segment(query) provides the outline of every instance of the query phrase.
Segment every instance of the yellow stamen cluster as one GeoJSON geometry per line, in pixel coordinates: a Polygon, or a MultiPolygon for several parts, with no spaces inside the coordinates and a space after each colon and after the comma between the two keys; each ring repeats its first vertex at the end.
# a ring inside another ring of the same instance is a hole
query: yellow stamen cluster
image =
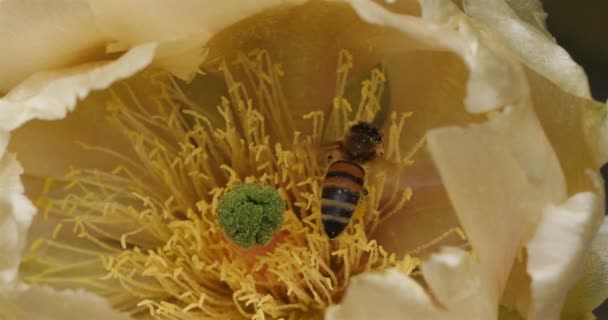
{"type": "Polygon", "coordinates": [[[399,211],[413,194],[409,188],[384,188],[385,183],[411,164],[411,158],[422,142],[410,153],[402,156],[399,143],[408,114],[393,114],[388,118],[384,160],[367,167],[367,195],[359,206],[349,227],[340,237],[330,241],[324,233],[320,221],[320,192],[327,156],[319,147],[322,141],[341,136],[352,123],[361,120],[371,121],[385,107],[379,102],[386,79],[381,69],[374,69],[370,78],[361,83],[360,105],[352,106],[343,95],[353,58],[346,52],[341,53],[336,96],[330,112],[314,111],[305,116],[312,124],[312,133],[304,134],[295,130],[280,86],[281,66],[273,63],[266,51],[259,50],[238,56],[233,63],[217,62],[216,71],[225,79],[228,89],[218,108],[222,121],[213,121],[206,115],[212,106],[200,106],[186,96],[180,83],[165,74],[144,73],[138,77],[154,88],[153,92],[139,92],[126,82],[111,87],[113,97],[107,108],[110,121],[130,139],[132,147],[130,151],[119,152],[98,146],[85,147],[115,156],[117,165],[111,172],[88,169],[73,169],[65,181],[49,182],[46,195],[39,203],[44,215],[59,222],[51,237],[38,240],[22,266],[29,282],[41,282],[60,287],[85,287],[107,297],[113,305],[136,316],[152,315],[160,319],[275,319],[322,318],[323,310],[331,304],[338,302],[350,279],[355,274],[395,267],[409,274],[419,262],[408,256],[400,258],[388,253],[369,236],[383,220],[399,211]],[[276,188],[287,204],[284,222],[271,247],[258,252],[243,251],[226,240],[216,216],[218,201],[230,188],[241,183],[256,183],[276,188]],[[236,81],[232,69],[246,75],[246,82],[236,81]],[[64,188],[52,188],[59,183],[64,188]]]}

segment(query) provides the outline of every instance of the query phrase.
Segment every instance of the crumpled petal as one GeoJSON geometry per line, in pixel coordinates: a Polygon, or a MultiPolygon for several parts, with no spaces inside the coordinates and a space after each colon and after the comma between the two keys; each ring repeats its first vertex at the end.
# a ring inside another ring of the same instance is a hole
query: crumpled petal
{"type": "MultiPolygon", "coordinates": [[[[19,177],[23,171],[14,154],[5,154],[0,161],[0,258],[0,292],[2,292],[2,288],[12,285],[16,278],[21,257],[22,252],[26,244],[26,234],[36,210],[24,194],[24,189],[19,177]]],[[[8,134],[4,134],[0,140],[4,146],[2,152],[4,151],[8,138],[8,134]]]]}
{"type": "Polygon", "coordinates": [[[99,320],[128,320],[132,318],[127,315],[119,312],[115,310],[103,299],[95,295],[82,290],[73,290],[57,291],[49,287],[43,286],[20,286],[13,291],[0,293],[0,319],[31,320],[80,320],[84,319],[99,320]]]}
{"type": "Polygon", "coordinates": [[[599,133],[600,121],[604,120],[597,114],[596,110],[606,109],[602,103],[588,99],[575,96],[566,92],[549,80],[529,69],[526,76],[530,85],[532,102],[537,116],[560,161],[564,173],[566,177],[569,194],[592,190],[596,189],[585,170],[592,168],[599,168],[608,158],[603,161],[599,150],[608,151],[608,146],[594,136],[599,133]]]}
{"type": "Polygon", "coordinates": [[[550,205],[545,208],[542,219],[534,236],[528,244],[528,260],[527,271],[531,278],[531,284],[532,304],[528,314],[529,320],[559,319],[561,308],[566,298],[567,292],[581,275],[580,267],[586,250],[602,219],[603,206],[595,193],[586,192],[575,195],[559,206],[550,205]]]}
{"type": "Polygon", "coordinates": [[[588,313],[602,303],[608,296],[608,219],[605,218],[598,232],[595,236],[591,243],[591,248],[589,254],[585,257],[583,270],[581,278],[570,291],[567,298],[562,313],[563,319],[577,319],[588,313]]]}
{"type": "Polygon", "coordinates": [[[351,278],[349,286],[343,299],[341,305],[335,305],[328,308],[325,316],[325,320],[365,320],[369,319],[400,320],[432,319],[430,315],[436,315],[438,311],[426,291],[411,278],[396,270],[391,269],[382,274],[374,273],[367,273],[351,278]]]}
{"type": "Polygon", "coordinates": [[[273,6],[298,3],[302,0],[285,1],[279,0],[255,1],[181,1],[177,3],[158,1],[76,1],[62,0],[49,3],[29,0],[25,1],[4,0],[0,4],[0,40],[3,44],[0,54],[0,68],[3,72],[0,82],[0,93],[8,91],[20,82],[41,70],[55,70],[110,58],[107,52],[125,51],[147,43],[157,43],[158,47],[153,61],[155,65],[171,72],[183,80],[191,80],[205,58],[204,46],[211,36],[241,19],[273,6]]]}
{"type": "Polygon", "coordinates": [[[608,162],[608,104],[604,104],[593,108],[588,108],[583,111],[582,117],[583,129],[587,143],[593,152],[592,155],[596,162],[598,167],[608,162]]]}
{"type": "Polygon", "coordinates": [[[424,277],[435,297],[447,311],[447,314],[440,318],[445,319],[494,319],[497,315],[496,302],[493,298],[490,287],[485,283],[483,278],[482,265],[473,260],[470,254],[460,249],[445,247],[439,254],[435,254],[421,266],[424,277]]]}
{"type": "Polygon", "coordinates": [[[547,28],[546,23],[547,13],[544,11],[543,6],[540,0],[504,0],[518,16],[522,20],[535,27],[549,38],[552,39],[552,37],[547,28]]]}
{"type": "MultiPolygon", "coordinates": [[[[506,76],[522,86],[514,86],[504,97],[499,94],[475,96],[486,89],[471,90],[470,85],[467,92],[467,111],[472,112],[486,112],[501,106],[507,106],[502,111],[491,114],[488,122],[481,124],[473,124],[465,128],[449,127],[432,130],[427,136],[428,147],[461,222],[480,261],[481,281],[487,285],[495,307],[505,286],[513,262],[522,244],[528,241],[533,235],[547,203],[561,203],[567,199],[566,181],[558,158],[534,112],[526,79],[527,74],[519,67],[515,55],[491,43],[502,43],[498,37],[491,32],[478,33],[466,20],[459,16],[458,10],[449,1],[433,0],[422,0],[423,17],[428,21],[441,26],[444,34],[450,34],[450,27],[459,32],[451,34],[452,39],[462,35],[461,41],[471,43],[470,48],[483,48],[483,54],[467,52],[466,46],[460,47],[454,39],[447,40],[428,34],[427,39],[456,52],[466,61],[471,73],[469,81],[475,81],[476,77],[498,87],[494,87],[495,92],[505,93],[505,87],[501,87],[501,80],[493,78],[506,76]],[[493,70],[494,73],[475,72],[476,66],[481,70],[493,70]],[[471,56],[481,67],[467,61],[471,56]],[[488,101],[497,103],[493,108],[488,101]],[[471,101],[483,103],[471,105],[471,101]]],[[[414,25],[420,22],[410,17],[390,17],[380,7],[364,10],[366,3],[357,0],[354,5],[363,18],[373,23],[393,26],[410,35],[419,32],[414,25]]],[[[526,25],[538,35],[551,50],[562,50],[535,26],[526,25]]],[[[582,76],[573,80],[573,84],[587,88],[583,72],[582,76]]],[[[559,57],[566,66],[577,66],[567,55],[559,57]]],[[[572,284],[566,281],[562,284],[566,288],[572,284]]],[[[519,20],[513,11],[511,18],[519,20]]],[[[585,96],[584,89],[577,94],[585,96]]],[[[435,295],[444,294],[433,290],[435,295]]],[[[504,2],[505,9],[511,10],[504,2]]],[[[585,244],[588,239],[580,239],[585,244]]]]}
{"type": "Polygon", "coordinates": [[[210,36],[240,20],[272,7],[280,5],[293,5],[304,2],[303,0],[288,0],[240,1],[188,0],[176,2],[168,2],[160,0],[89,0],[99,27],[105,35],[115,41],[129,46],[147,42],[153,42],[179,39],[203,32],[210,36]]]}
{"type": "Polygon", "coordinates": [[[159,56],[155,60],[154,64],[172,73],[179,78],[188,81],[192,79],[205,57],[203,47],[213,35],[232,24],[242,19],[274,6],[300,3],[304,0],[224,1],[204,1],[190,0],[177,2],[132,0],[89,0],[98,26],[103,34],[114,42],[108,47],[110,51],[123,50],[146,42],[159,42],[159,56]]]}
{"type": "Polygon", "coordinates": [[[447,50],[459,55],[469,68],[469,78],[467,82],[467,94],[465,99],[466,111],[473,113],[481,113],[491,111],[507,104],[513,103],[527,94],[527,86],[521,80],[523,76],[522,71],[513,64],[506,61],[496,47],[490,48],[482,39],[483,35],[478,33],[451,0],[420,0],[423,11],[423,18],[394,14],[374,2],[361,0],[348,1],[362,18],[370,23],[394,28],[428,45],[436,50],[447,50]]]}
{"type": "MultiPolygon", "coordinates": [[[[353,278],[341,305],[330,308],[326,314],[326,320],[365,319],[379,318],[389,319],[496,319],[498,308],[483,277],[483,266],[473,261],[467,253],[459,249],[445,247],[440,253],[434,254],[421,267],[425,280],[433,293],[434,300],[430,298],[424,289],[411,278],[394,270],[390,270],[383,274],[364,274],[353,278]]],[[[580,273],[578,269],[584,248],[594,233],[602,216],[601,204],[594,193],[588,192],[575,195],[559,206],[549,206],[545,209],[543,218],[536,233],[528,245],[529,258],[528,271],[533,280],[532,285],[533,302],[528,319],[559,319],[560,309],[568,289],[580,273]],[[574,244],[564,249],[564,243],[574,244]]]]}
{"type": "Polygon", "coordinates": [[[152,61],[156,47],[152,42],[133,48],[119,58],[113,61],[87,64],[61,70],[47,71],[40,72],[30,77],[0,99],[0,130],[10,131],[18,127],[27,121],[34,119],[53,120],[60,119],[66,116],[67,112],[73,110],[77,102],[87,96],[91,90],[105,89],[116,80],[126,78],[143,69],[152,61]]]}
{"type": "Polygon", "coordinates": [[[105,39],[95,25],[91,11],[86,2],[68,0],[46,1],[16,0],[5,0],[0,2],[0,40],[2,44],[0,52],[0,69],[2,73],[0,80],[0,94],[7,91],[32,74],[38,71],[66,67],[84,62],[92,55],[103,55],[105,39]]]}
{"type": "MultiPolygon", "coordinates": [[[[466,103],[468,112],[482,113],[510,106],[487,123],[464,128],[445,128],[435,131],[431,151],[444,179],[450,181],[449,192],[451,197],[462,199],[456,208],[478,254],[481,262],[479,266],[461,252],[444,252],[422,267],[436,298],[453,312],[445,316],[449,319],[469,319],[472,314],[481,318],[493,317],[491,313],[506,278],[518,244],[530,236],[541,212],[539,203],[561,203],[565,197],[565,183],[556,158],[531,109],[527,96],[527,86],[522,69],[509,61],[499,49],[487,46],[485,40],[493,35],[481,34],[456,8],[451,1],[421,0],[424,13],[423,19],[393,15],[371,2],[352,0],[353,7],[369,21],[394,27],[419,39],[440,50],[451,50],[460,55],[470,69],[466,103]],[[481,244],[490,231],[479,228],[490,222],[498,223],[492,217],[504,218],[505,211],[494,212],[491,201],[501,208],[506,201],[515,217],[504,230],[515,232],[512,240],[502,233],[498,234],[498,243],[481,244]],[[495,159],[499,162],[493,166],[501,168],[505,165],[518,173],[515,177],[507,176],[505,181],[516,180],[513,185],[507,185],[507,191],[503,198],[491,192],[487,202],[478,205],[469,200],[479,198],[487,190],[502,190],[496,186],[505,177],[490,170],[495,159]],[[464,177],[457,170],[472,171],[479,175],[477,189],[459,185],[464,177]],[[454,152],[461,153],[471,152],[478,157],[474,161],[464,156],[453,164],[447,163],[454,152]],[[507,150],[493,150],[487,155],[479,152],[496,143],[504,143],[507,150]],[[494,259],[505,246],[507,251],[502,261],[494,259]],[[515,190],[522,187],[530,195],[522,197],[515,190]],[[463,306],[478,303],[473,311],[463,306]],[[489,218],[481,215],[484,209],[490,212],[489,218]],[[463,286],[477,288],[471,291],[461,290],[463,286]],[[467,152],[452,149],[463,146],[467,152]],[[527,140],[531,136],[534,143],[527,140]]],[[[197,34],[178,19],[186,7],[168,6],[156,3],[132,1],[134,11],[121,11],[119,17],[107,18],[114,31],[109,32],[104,28],[104,36],[116,41],[107,48],[117,51],[132,48],[123,58],[140,48],[149,45],[154,47],[155,63],[187,80],[205,55],[201,50],[207,29],[197,27],[197,34]],[[142,8],[159,13],[150,20],[144,15],[140,24],[154,23],[158,16],[166,17],[178,27],[168,26],[169,33],[156,36],[146,29],[132,38],[126,30],[137,30],[137,25],[128,25],[142,8]],[[155,42],[145,45],[148,35],[155,42]],[[181,61],[175,57],[187,57],[181,61]],[[123,33],[128,37],[121,39],[123,33]]],[[[30,119],[54,119],[64,117],[69,110],[92,89],[104,88],[118,78],[114,72],[108,72],[108,78],[102,81],[92,76],[87,86],[63,81],[65,75],[47,74],[40,81],[40,75],[31,77],[30,82],[14,90],[0,101],[1,110],[5,110],[3,103],[17,111],[14,119],[8,114],[0,113],[0,128],[9,130],[30,119]],[[58,83],[67,87],[59,100],[50,99],[43,90],[58,83]],[[11,100],[16,97],[21,102],[35,101],[24,110],[17,110],[11,100]],[[49,110],[30,107],[50,103],[53,108],[49,110]]],[[[423,289],[410,279],[387,288],[397,297],[410,299],[402,289],[413,290],[412,307],[425,315],[443,315],[423,289]]],[[[71,71],[86,73],[68,75],[68,79],[84,79],[92,69],[113,65],[117,61],[104,64],[77,67],[71,71]]],[[[255,12],[247,12],[248,8],[261,7],[257,4],[236,9],[235,12],[244,12],[243,17],[255,12]]],[[[97,6],[96,19],[112,17],[100,12],[97,6]]],[[[387,287],[387,283],[372,281],[371,286],[387,287]]],[[[205,12],[212,26],[214,12],[205,12]]],[[[124,2],[108,2],[109,6],[118,5],[119,11],[124,2]]],[[[574,86],[575,93],[584,96],[584,90],[574,86]]],[[[239,19],[232,17],[221,28],[239,19]]],[[[233,3],[225,2],[217,5],[231,7],[233,3]]],[[[362,300],[369,304],[369,296],[362,295],[362,300]]],[[[152,58],[140,67],[143,68],[151,62],[152,58]]],[[[387,298],[378,303],[394,301],[387,298]]]]}
{"type": "Polygon", "coordinates": [[[435,294],[433,299],[426,293],[425,289],[411,278],[395,270],[389,270],[382,274],[370,273],[353,277],[341,305],[330,307],[326,314],[326,320],[365,320],[369,319],[398,320],[443,319],[447,320],[484,319],[495,319],[497,311],[495,303],[488,294],[480,276],[479,265],[473,261],[469,254],[459,249],[451,248],[445,248],[440,253],[434,254],[421,267],[426,279],[430,280],[429,285],[435,294]]]}
{"type": "Polygon", "coordinates": [[[453,205],[473,248],[477,252],[485,279],[491,287],[491,294],[498,299],[502,293],[514,259],[518,252],[520,244],[528,238],[537,222],[546,203],[560,203],[566,196],[565,180],[558,161],[538,121],[530,108],[512,107],[488,122],[463,128],[452,127],[435,129],[429,132],[427,136],[429,150],[439,171],[453,205]]]}
{"type": "Polygon", "coordinates": [[[502,37],[502,42],[519,55],[523,63],[528,67],[559,85],[562,89],[574,95],[586,98],[590,98],[590,92],[586,76],[583,69],[571,59],[568,53],[544,33],[531,25],[519,19],[513,10],[502,0],[465,0],[464,5],[466,13],[485,24],[502,37]]]}

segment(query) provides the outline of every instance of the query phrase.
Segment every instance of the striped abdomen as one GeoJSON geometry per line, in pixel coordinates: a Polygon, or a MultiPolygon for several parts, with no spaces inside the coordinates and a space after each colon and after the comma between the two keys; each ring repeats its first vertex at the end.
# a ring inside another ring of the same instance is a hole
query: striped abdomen
{"type": "Polygon", "coordinates": [[[321,209],[321,217],[325,232],[330,238],[334,238],[340,234],[346,227],[350,221],[354,212],[363,190],[363,185],[365,176],[365,172],[363,168],[354,162],[343,160],[338,160],[329,165],[322,186],[321,209]]]}

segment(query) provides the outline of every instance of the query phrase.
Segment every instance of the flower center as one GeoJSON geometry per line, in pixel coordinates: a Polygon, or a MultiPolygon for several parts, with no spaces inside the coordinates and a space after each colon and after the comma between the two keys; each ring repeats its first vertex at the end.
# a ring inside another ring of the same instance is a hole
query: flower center
{"type": "Polygon", "coordinates": [[[272,62],[267,51],[257,50],[239,56],[232,62],[218,61],[208,77],[222,76],[227,88],[217,109],[219,117],[214,120],[211,106],[197,104],[184,93],[182,84],[165,74],[147,72],[138,76],[155,87],[154,93],[136,91],[128,82],[112,86],[112,98],[107,107],[110,122],[130,139],[132,148],[127,154],[97,146],[85,146],[93,151],[111,154],[117,160],[115,169],[108,172],[91,169],[73,169],[63,181],[48,181],[46,194],[38,203],[45,216],[59,221],[52,235],[35,242],[30,255],[24,258],[23,269],[27,281],[47,283],[59,287],[84,287],[107,297],[113,305],[136,316],[147,312],[159,318],[168,319],[296,317],[304,314],[322,318],[322,311],[331,304],[338,302],[350,279],[355,274],[395,267],[408,275],[417,265],[419,260],[408,255],[400,257],[386,251],[370,236],[382,222],[402,209],[413,193],[411,189],[385,187],[413,163],[411,158],[423,144],[423,139],[407,155],[402,152],[399,141],[410,113],[391,113],[383,100],[383,92],[388,89],[386,76],[381,67],[375,67],[353,85],[347,85],[348,73],[353,62],[349,52],[341,51],[335,97],[329,110],[317,110],[304,115],[311,128],[307,135],[296,129],[280,87],[281,65],[272,62]],[[354,122],[375,121],[384,117],[384,154],[382,158],[365,164],[367,193],[358,204],[347,229],[336,239],[329,239],[322,228],[320,199],[328,153],[319,147],[325,142],[339,140],[354,122]],[[221,200],[234,186],[252,183],[273,188],[287,205],[280,230],[273,238],[258,242],[243,238],[252,249],[240,248],[227,239],[218,211],[222,210],[221,200]],[[357,88],[358,101],[348,100],[353,88],[357,88]],[[242,83],[233,74],[234,70],[247,76],[242,83]]]}

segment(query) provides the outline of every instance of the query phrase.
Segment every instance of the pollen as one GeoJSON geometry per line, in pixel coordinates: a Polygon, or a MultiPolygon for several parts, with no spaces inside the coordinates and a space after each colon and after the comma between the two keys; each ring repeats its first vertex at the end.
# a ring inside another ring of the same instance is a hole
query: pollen
{"type": "Polygon", "coordinates": [[[49,181],[45,187],[46,193],[37,203],[47,220],[57,223],[51,234],[38,240],[23,261],[23,273],[29,283],[43,283],[62,288],[82,287],[104,296],[117,308],[137,318],[180,319],[322,319],[325,308],[339,302],[352,276],[360,273],[395,268],[408,275],[421,262],[414,256],[398,256],[387,251],[369,236],[384,220],[402,210],[413,194],[412,189],[389,187],[388,182],[412,165],[414,154],[423,140],[410,152],[400,150],[399,137],[404,134],[404,123],[411,114],[388,112],[382,98],[388,81],[383,67],[375,67],[360,81],[347,84],[354,58],[345,50],[340,53],[335,96],[328,109],[312,111],[303,117],[311,124],[304,131],[298,131],[281,90],[282,67],[264,49],[238,54],[236,59],[215,61],[209,76],[222,76],[227,86],[218,106],[199,105],[183,92],[183,83],[165,74],[146,71],[138,77],[154,90],[143,91],[128,81],[110,87],[112,97],[107,105],[108,120],[115,129],[124,133],[131,143],[130,151],[119,151],[99,146],[82,145],[86,150],[110,154],[116,161],[114,170],[105,171],[89,168],[74,168],[63,180],[49,181]],[[379,114],[386,118],[384,160],[376,165],[367,165],[367,191],[347,229],[336,239],[330,240],[321,228],[320,191],[328,154],[319,147],[323,142],[341,137],[349,126],[356,122],[375,120],[379,114]],[[348,100],[353,89],[362,97],[357,101],[348,100]],[[236,74],[248,75],[241,80],[236,74]]]}
{"type": "Polygon", "coordinates": [[[225,234],[234,242],[242,248],[249,248],[253,246],[265,246],[271,241],[276,231],[279,230],[283,221],[283,213],[286,209],[285,203],[276,190],[270,187],[254,184],[242,184],[228,191],[221,199],[217,207],[217,213],[220,225],[223,229],[225,234]]]}

